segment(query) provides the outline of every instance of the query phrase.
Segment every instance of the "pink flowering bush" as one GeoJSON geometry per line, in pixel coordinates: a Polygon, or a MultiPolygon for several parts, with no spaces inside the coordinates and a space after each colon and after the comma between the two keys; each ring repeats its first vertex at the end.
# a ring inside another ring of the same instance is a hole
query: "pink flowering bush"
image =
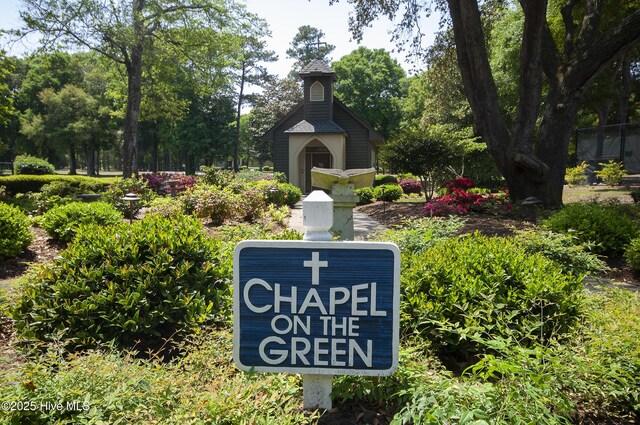
{"type": "Polygon", "coordinates": [[[508,196],[489,194],[483,195],[474,193],[470,193],[466,190],[471,188],[475,185],[472,180],[468,178],[459,178],[443,182],[447,190],[444,195],[434,198],[425,204],[424,211],[431,216],[442,216],[454,214],[465,214],[472,211],[481,212],[490,209],[496,211],[502,210],[506,211],[510,211],[511,205],[507,204],[508,196]]]}
{"type": "Polygon", "coordinates": [[[175,186],[176,193],[181,193],[187,189],[193,187],[197,181],[196,176],[189,176],[181,174],[165,173],[158,173],[156,174],[145,174],[141,176],[142,180],[146,182],[148,187],[156,193],[160,195],[166,195],[171,193],[171,188],[167,181],[172,180],[178,180],[175,186]]]}
{"type": "Polygon", "coordinates": [[[405,194],[422,194],[422,187],[419,181],[409,178],[401,179],[398,184],[399,184],[405,194]]]}
{"type": "Polygon", "coordinates": [[[469,178],[457,178],[452,180],[444,181],[443,183],[449,193],[453,193],[457,190],[461,190],[463,191],[471,188],[475,185],[473,181],[469,178]]]}

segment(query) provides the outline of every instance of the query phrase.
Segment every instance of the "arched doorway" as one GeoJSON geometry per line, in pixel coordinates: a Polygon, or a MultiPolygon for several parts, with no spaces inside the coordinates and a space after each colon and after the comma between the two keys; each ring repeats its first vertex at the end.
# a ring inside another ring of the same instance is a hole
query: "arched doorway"
{"type": "Polygon", "coordinates": [[[328,148],[319,141],[313,141],[304,149],[305,160],[304,192],[309,194],[312,190],[311,181],[311,170],[313,167],[326,168],[333,168],[333,158],[328,148]]]}

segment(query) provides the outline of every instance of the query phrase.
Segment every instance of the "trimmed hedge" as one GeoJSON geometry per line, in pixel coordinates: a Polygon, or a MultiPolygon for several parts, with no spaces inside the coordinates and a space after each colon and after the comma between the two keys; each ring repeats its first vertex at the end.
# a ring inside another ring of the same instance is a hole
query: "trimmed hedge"
{"type": "Polygon", "coordinates": [[[375,198],[380,201],[393,202],[401,198],[404,193],[402,189],[399,185],[395,184],[382,184],[384,185],[377,186],[373,189],[373,193],[375,198]]]}
{"type": "Polygon", "coordinates": [[[13,165],[13,170],[15,175],[42,175],[53,174],[55,171],[55,167],[47,161],[43,159],[27,155],[20,155],[15,158],[13,165]]]}
{"type": "Polygon", "coordinates": [[[116,182],[118,178],[108,177],[93,177],[81,176],[59,175],[51,174],[53,175],[17,175],[0,177],[0,185],[5,186],[7,195],[14,195],[20,193],[39,192],[43,185],[58,181],[68,182],[71,186],[85,190],[90,190],[98,192],[102,192],[110,185],[116,182]]]}
{"type": "Polygon", "coordinates": [[[119,224],[123,218],[122,214],[109,204],[102,202],[87,203],[79,202],[72,202],[72,203],[55,207],[42,216],[41,225],[49,236],[55,239],[69,242],[74,238],[79,228],[83,225],[99,226],[114,225],[119,224]]]}

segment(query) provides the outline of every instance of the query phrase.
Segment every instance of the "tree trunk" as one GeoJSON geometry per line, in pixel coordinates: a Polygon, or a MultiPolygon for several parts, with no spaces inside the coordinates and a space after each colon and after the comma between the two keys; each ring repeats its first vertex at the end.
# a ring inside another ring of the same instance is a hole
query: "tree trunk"
{"type": "Polygon", "coordinates": [[[627,53],[622,61],[622,69],[621,67],[622,78],[618,100],[618,103],[616,115],[616,124],[623,124],[627,123],[628,117],[628,112],[629,98],[631,94],[631,54],[627,53]]]}
{"type": "Polygon", "coordinates": [[[95,170],[95,153],[91,145],[88,145],[86,151],[86,172],[87,176],[94,176],[96,175],[95,170]]]}
{"type": "Polygon", "coordinates": [[[96,176],[99,176],[100,174],[100,168],[101,160],[100,149],[98,146],[95,151],[95,160],[96,166],[95,173],[96,171],[96,176]]]}
{"type": "Polygon", "coordinates": [[[233,167],[235,172],[239,172],[239,155],[240,133],[240,127],[241,109],[242,105],[245,80],[246,66],[245,62],[242,63],[242,69],[237,107],[236,124],[236,134],[234,146],[233,163],[233,167]]]}
{"type": "Polygon", "coordinates": [[[137,158],[138,146],[137,136],[141,101],[142,71],[143,41],[144,31],[141,14],[145,4],[145,0],[134,0],[134,20],[133,24],[134,32],[134,36],[137,40],[126,61],[126,66],[128,82],[128,94],[124,124],[124,136],[122,177],[128,178],[138,174],[137,158]]]}
{"type": "Polygon", "coordinates": [[[76,167],[77,169],[75,150],[75,143],[71,142],[69,146],[69,157],[70,161],[69,171],[69,175],[75,175],[77,174],[76,167]]]}

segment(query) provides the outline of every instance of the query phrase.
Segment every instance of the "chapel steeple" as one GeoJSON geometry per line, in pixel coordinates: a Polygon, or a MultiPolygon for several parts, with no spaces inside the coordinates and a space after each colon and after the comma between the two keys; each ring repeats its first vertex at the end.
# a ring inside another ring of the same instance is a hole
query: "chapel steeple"
{"type": "Polygon", "coordinates": [[[324,61],[320,59],[314,59],[299,71],[299,75],[303,80],[305,112],[305,120],[313,122],[332,120],[333,92],[333,84],[337,78],[335,73],[331,67],[324,61]]]}

